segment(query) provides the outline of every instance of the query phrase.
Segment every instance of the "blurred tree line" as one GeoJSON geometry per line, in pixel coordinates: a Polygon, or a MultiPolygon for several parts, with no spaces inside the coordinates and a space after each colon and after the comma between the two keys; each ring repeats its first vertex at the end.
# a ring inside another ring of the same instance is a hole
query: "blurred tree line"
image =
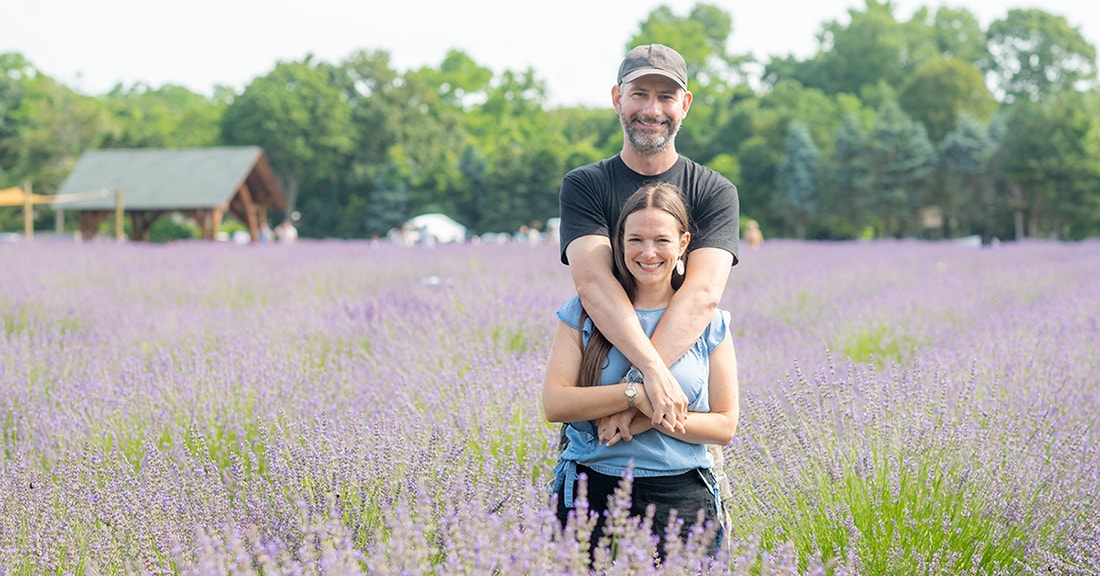
{"type": "MultiPolygon", "coordinates": [[[[678,138],[679,151],[723,173],[739,186],[743,215],[758,220],[769,236],[829,239],[884,237],[1082,238],[1100,235],[1100,90],[1097,85],[1096,50],[1066,18],[1036,9],[1012,9],[985,29],[967,9],[919,9],[907,20],[898,20],[893,3],[867,0],[864,8],[821,26],[816,54],[809,58],[777,57],[764,62],[725,49],[734,28],[731,16],[716,6],[700,3],[681,16],[662,6],[649,14],[625,47],[658,41],[676,47],[687,59],[695,100],[678,138]]],[[[208,97],[177,86],[118,86],[103,96],[84,96],[42,74],[18,53],[0,54],[0,188],[31,180],[37,193],[54,193],[84,151],[97,148],[262,145],[286,192],[303,236],[357,238],[380,235],[417,213],[444,212],[477,232],[508,231],[558,215],[557,194],[562,175],[570,168],[613,155],[621,148],[621,128],[610,107],[548,107],[545,86],[534,70],[494,72],[455,49],[437,66],[397,72],[385,51],[359,51],[334,64],[312,58],[280,63],[239,92],[221,87],[208,97]]],[[[0,209],[0,231],[21,229],[19,208],[0,209]]],[[[53,226],[48,207],[38,215],[36,226],[53,226]]]]}

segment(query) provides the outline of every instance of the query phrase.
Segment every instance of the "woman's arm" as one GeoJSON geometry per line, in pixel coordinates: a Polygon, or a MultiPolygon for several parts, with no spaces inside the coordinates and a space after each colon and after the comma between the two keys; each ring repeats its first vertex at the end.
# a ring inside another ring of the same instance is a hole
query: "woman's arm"
{"type": "MultiPolygon", "coordinates": [[[[658,427],[660,432],[687,442],[699,444],[705,443],[723,445],[729,444],[733,437],[739,420],[739,391],[735,350],[728,330],[725,337],[709,356],[710,370],[708,385],[710,412],[689,412],[686,420],[684,433],[673,433],[658,427]]],[[[636,435],[653,427],[645,415],[632,419],[630,426],[630,435],[636,435]]],[[[639,411],[644,412],[649,405],[642,401],[639,405],[639,411]]]]}
{"type": "Polygon", "coordinates": [[[602,386],[578,387],[582,348],[580,331],[559,320],[546,369],[542,395],[544,415],[549,422],[574,422],[592,420],[628,409],[625,383],[602,386]]]}

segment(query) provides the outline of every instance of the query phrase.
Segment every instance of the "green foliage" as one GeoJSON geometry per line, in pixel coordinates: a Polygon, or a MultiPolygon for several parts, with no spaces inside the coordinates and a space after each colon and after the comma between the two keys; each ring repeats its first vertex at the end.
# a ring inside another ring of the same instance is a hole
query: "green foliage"
{"type": "Polygon", "coordinates": [[[942,5],[936,12],[931,27],[939,53],[945,57],[977,66],[987,58],[986,40],[984,32],[975,15],[965,8],[950,8],[942,5]]]}
{"type": "Polygon", "coordinates": [[[1028,235],[1063,239],[1080,238],[1097,229],[1096,210],[1097,196],[1094,184],[1100,176],[1100,119],[1097,115],[1096,98],[1085,98],[1073,92],[1048,102],[1020,102],[1010,108],[1004,140],[1004,171],[1014,184],[1013,205],[1026,223],[1028,235]]]}
{"type": "Polygon", "coordinates": [[[870,194],[871,176],[871,168],[866,150],[865,132],[854,114],[847,114],[834,135],[834,148],[832,161],[827,169],[826,186],[823,204],[830,208],[825,218],[828,224],[828,232],[825,237],[837,239],[854,237],[858,226],[866,221],[867,213],[863,208],[870,194]]]}
{"type": "Polygon", "coordinates": [[[993,75],[999,88],[1009,101],[1020,99],[1032,101],[1045,100],[1076,89],[1081,81],[1094,81],[1097,73],[1096,49],[1083,38],[1079,30],[1069,25],[1065,18],[1037,9],[1011,9],[1005,18],[992,22],[987,32],[990,57],[985,70],[993,75]]]}
{"type": "Polygon", "coordinates": [[[167,217],[162,217],[157,219],[150,228],[148,233],[150,242],[159,243],[167,242],[177,240],[187,240],[201,238],[201,229],[192,221],[179,215],[170,215],[167,217]]]}
{"type": "Polygon", "coordinates": [[[867,0],[865,11],[849,10],[850,22],[845,25],[836,20],[824,24],[821,34],[823,41],[822,50],[811,60],[799,63],[792,58],[773,62],[769,71],[774,80],[794,79],[806,86],[820,89],[829,94],[843,93],[860,94],[865,86],[873,86],[882,81],[897,87],[915,63],[908,61],[910,54],[915,53],[907,43],[908,36],[893,15],[893,4],[867,0]]]}
{"type": "Polygon", "coordinates": [[[992,178],[986,176],[989,159],[993,156],[995,144],[984,125],[969,116],[962,116],[956,129],[950,133],[939,147],[940,183],[930,191],[929,202],[944,211],[943,227],[945,236],[954,236],[963,229],[980,234],[986,243],[991,239],[997,209],[992,178]]]}
{"type": "Polygon", "coordinates": [[[882,236],[899,236],[912,232],[915,210],[921,206],[921,194],[926,184],[926,179],[935,161],[935,151],[928,140],[924,127],[914,122],[894,103],[889,103],[882,110],[872,129],[868,140],[871,171],[871,193],[868,199],[867,207],[880,226],[882,236]]]}
{"type": "Polygon", "coordinates": [[[222,119],[222,135],[226,143],[237,145],[258,145],[264,149],[287,195],[289,210],[295,209],[301,184],[318,174],[324,174],[338,166],[339,158],[353,149],[358,137],[352,130],[350,110],[333,80],[336,73],[332,65],[313,62],[312,56],[298,62],[281,62],[267,75],[254,79],[226,109],[222,119]]]}
{"type": "Polygon", "coordinates": [[[780,212],[787,214],[790,221],[794,226],[796,238],[804,239],[806,221],[816,213],[818,202],[818,153],[807,127],[799,121],[791,124],[787,140],[786,157],[778,167],[776,175],[777,181],[776,185],[777,193],[774,198],[780,212]]]}
{"type": "Polygon", "coordinates": [[[986,87],[981,73],[976,67],[963,61],[938,58],[927,61],[917,68],[900,92],[898,102],[910,117],[924,125],[932,142],[941,142],[948,133],[953,130],[960,115],[967,114],[981,120],[988,120],[997,107],[993,97],[986,87]]]}
{"type": "Polygon", "coordinates": [[[874,326],[851,337],[848,341],[838,348],[843,351],[844,357],[856,363],[873,363],[880,368],[884,368],[892,364],[902,362],[915,346],[907,337],[896,337],[884,326],[874,326]]]}
{"type": "Polygon", "coordinates": [[[170,85],[155,89],[140,84],[127,89],[120,85],[102,98],[101,102],[105,109],[109,125],[103,146],[111,148],[174,148],[214,146],[220,143],[220,121],[225,105],[194,93],[183,87],[170,85]]]}

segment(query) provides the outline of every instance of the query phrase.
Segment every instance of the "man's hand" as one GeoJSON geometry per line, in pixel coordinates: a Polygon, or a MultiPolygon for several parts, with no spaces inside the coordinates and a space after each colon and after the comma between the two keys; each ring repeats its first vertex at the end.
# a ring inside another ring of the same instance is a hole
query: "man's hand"
{"type": "Polygon", "coordinates": [[[603,417],[597,420],[598,432],[599,441],[601,445],[612,446],[621,440],[628,442],[632,440],[633,436],[630,430],[630,424],[637,411],[636,409],[630,409],[612,415],[603,417]]]}
{"type": "Polygon", "coordinates": [[[678,432],[683,433],[687,414],[687,399],[679,383],[672,375],[668,368],[662,365],[643,373],[648,402],[652,408],[652,413],[648,414],[654,427],[660,426],[670,432],[678,432]]]}

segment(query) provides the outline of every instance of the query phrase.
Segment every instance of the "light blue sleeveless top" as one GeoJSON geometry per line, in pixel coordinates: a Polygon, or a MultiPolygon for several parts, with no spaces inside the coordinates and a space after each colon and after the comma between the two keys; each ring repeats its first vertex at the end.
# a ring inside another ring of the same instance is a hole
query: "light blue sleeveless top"
{"type": "MultiPolygon", "coordinates": [[[[652,429],[635,436],[631,442],[619,442],[611,447],[600,445],[594,420],[567,425],[566,436],[569,443],[560,455],[555,484],[562,484],[563,476],[575,477],[575,466],[580,464],[607,475],[621,477],[630,469],[635,477],[675,475],[699,468],[711,468],[713,463],[704,445],[684,442],[652,429]]],[[[728,311],[716,310],[712,321],[692,348],[669,369],[680,384],[688,400],[688,410],[694,412],[709,412],[709,355],[727,336],[730,317],[728,311]]],[[[622,381],[631,363],[616,349],[612,347],[600,378],[600,385],[616,384],[622,381]]],[[[558,318],[577,329],[582,307],[579,298],[573,297],[558,310],[558,318]]],[[[650,338],[665,309],[648,310],[638,309],[636,313],[645,332],[650,338]]],[[[587,318],[582,331],[582,343],[587,346],[592,330],[592,320],[587,318]]]]}

